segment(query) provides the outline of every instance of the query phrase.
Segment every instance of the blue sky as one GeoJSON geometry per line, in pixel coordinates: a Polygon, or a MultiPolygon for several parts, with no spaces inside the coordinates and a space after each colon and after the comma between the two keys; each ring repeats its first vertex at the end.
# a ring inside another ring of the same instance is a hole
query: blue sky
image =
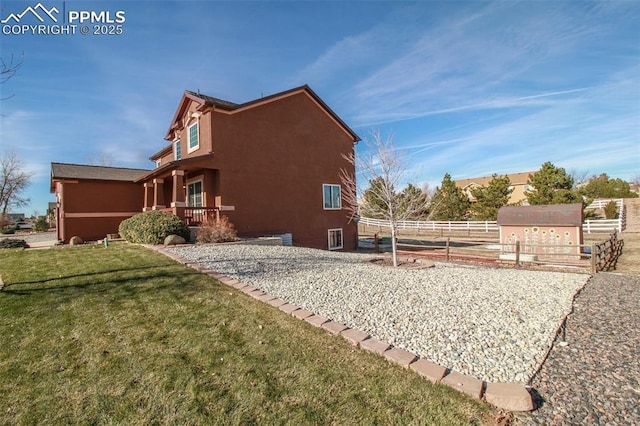
{"type": "MultiPolygon", "coordinates": [[[[99,1],[41,1],[44,6],[66,11],[93,11],[126,12],[121,35],[52,35],[0,34],[0,49],[3,60],[24,55],[24,63],[16,76],[1,86],[0,107],[0,151],[15,148],[35,176],[27,194],[32,203],[21,210],[28,214],[46,211],[46,202],[55,200],[49,192],[50,162],[87,163],[105,155],[117,166],[152,168],[148,157],[167,144],[163,139],[184,90],[198,90],[209,95],[239,103],[308,83],[363,139],[373,130],[392,132],[407,161],[412,183],[438,185],[446,172],[456,179],[537,170],[546,160],[579,174],[599,174],[628,179],[640,172],[640,1],[582,2],[381,1],[334,2],[99,1]]],[[[38,1],[1,1],[0,19],[37,5],[38,1]]],[[[20,23],[39,24],[32,15],[25,15],[20,23]]]]}

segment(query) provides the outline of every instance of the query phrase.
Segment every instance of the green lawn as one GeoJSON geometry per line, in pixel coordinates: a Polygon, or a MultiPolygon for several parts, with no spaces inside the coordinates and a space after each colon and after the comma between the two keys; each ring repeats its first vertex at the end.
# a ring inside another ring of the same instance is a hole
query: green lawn
{"type": "Polygon", "coordinates": [[[0,250],[0,273],[7,286],[0,294],[0,424],[402,424],[484,424],[494,417],[490,407],[441,385],[434,386],[412,372],[386,362],[382,357],[356,349],[341,339],[257,301],[210,278],[142,247],[119,243],[105,248],[99,245],[36,251],[0,250]]]}

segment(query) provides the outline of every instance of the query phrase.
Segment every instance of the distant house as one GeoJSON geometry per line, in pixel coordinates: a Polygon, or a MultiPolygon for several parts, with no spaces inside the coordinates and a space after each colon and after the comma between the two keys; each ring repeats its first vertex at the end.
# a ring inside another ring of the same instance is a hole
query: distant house
{"type": "MultiPolygon", "coordinates": [[[[339,176],[341,168],[353,172],[353,166],[343,156],[352,153],[359,138],[307,85],[241,104],[237,104],[190,91],[184,92],[165,137],[169,143],[149,158],[155,165],[154,170],[125,173],[121,169],[107,168],[93,169],[105,174],[93,180],[106,181],[120,175],[120,184],[130,203],[117,202],[123,218],[137,211],[160,210],[171,212],[193,227],[225,214],[241,235],[251,236],[291,234],[294,245],[327,249],[352,249],[356,248],[357,230],[355,223],[350,222],[342,203],[342,188],[339,176]]],[[[56,192],[62,206],[69,193],[64,185],[60,184],[60,194],[53,184],[61,179],[52,176],[52,191],[56,192]]],[[[87,222],[86,234],[96,235],[97,231],[87,222]]],[[[106,194],[102,199],[114,202],[120,197],[106,194]]],[[[116,232],[118,219],[113,215],[111,232],[116,232]]],[[[63,231],[60,239],[69,239],[73,234],[63,231]]]]}
{"type": "MultiPolygon", "coordinates": [[[[10,223],[14,223],[25,220],[25,214],[23,213],[7,213],[6,216],[6,220],[10,223]]],[[[2,218],[0,214],[0,219],[2,218]]]]}
{"type": "MultiPolygon", "coordinates": [[[[510,179],[512,191],[509,200],[509,204],[514,204],[520,202],[524,205],[527,205],[527,198],[525,194],[526,191],[530,191],[531,189],[527,183],[530,175],[536,173],[535,171],[510,174],[506,176],[510,179]]],[[[492,176],[485,176],[483,177],[479,177],[466,179],[456,180],[455,183],[457,187],[461,188],[472,203],[476,201],[472,194],[471,190],[478,187],[487,186],[493,178],[492,176]]]]}

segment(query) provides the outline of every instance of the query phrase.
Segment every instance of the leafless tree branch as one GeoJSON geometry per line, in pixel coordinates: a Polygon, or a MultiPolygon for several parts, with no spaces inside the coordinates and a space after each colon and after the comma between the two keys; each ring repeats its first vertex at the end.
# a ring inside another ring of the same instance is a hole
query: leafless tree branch
{"type": "Polygon", "coordinates": [[[389,134],[384,139],[379,131],[373,131],[369,140],[363,141],[369,149],[359,157],[352,153],[343,157],[353,165],[364,182],[373,183],[367,190],[379,203],[360,202],[357,185],[356,178],[344,169],[340,171],[341,182],[345,190],[343,194],[343,201],[352,218],[356,218],[361,214],[371,215],[375,217],[382,217],[390,223],[394,267],[398,265],[396,236],[399,221],[411,219],[426,208],[426,198],[403,197],[395,191],[402,184],[408,169],[403,160],[394,146],[393,134],[389,134]]]}
{"type": "Polygon", "coordinates": [[[29,203],[29,199],[24,198],[20,195],[30,183],[32,173],[24,172],[24,164],[18,156],[15,151],[11,150],[0,157],[0,218],[5,218],[8,211],[9,207],[22,207],[29,203]]]}
{"type": "MultiPolygon", "coordinates": [[[[4,58],[0,58],[0,84],[4,84],[12,78],[22,66],[24,59],[24,52],[17,61],[13,54],[11,54],[7,62],[4,58]]],[[[1,100],[5,100],[10,98],[15,95],[11,95],[0,99],[1,100]]]]}

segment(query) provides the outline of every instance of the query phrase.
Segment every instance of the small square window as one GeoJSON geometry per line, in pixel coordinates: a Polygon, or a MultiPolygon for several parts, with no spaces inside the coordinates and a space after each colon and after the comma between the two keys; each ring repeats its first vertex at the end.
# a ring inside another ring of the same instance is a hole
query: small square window
{"type": "Polygon", "coordinates": [[[342,229],[328,229],[328,246],[329,250],[335,250],[343,248],[343,233],[342,229]]]}
{"type": "Polygon", "coordinates": [[[327,184],[323,184],[323,205],[325,210],[337,210],[341,209],[341,189],[340,185],[327,184]]]}
{"type": "Polygon", "coordinates": [[[155,163],[155,167],[157,168],[161,167],[162,163],[162,160],[161,159],[157,159],[155,163]]]}
{"type": "Polygon", "coordinates": [[[189,142],[188,147],[190,152],[199,148],[199,141],[198,122],[197,122],[188,127],[188,132],[189,142]]]}

